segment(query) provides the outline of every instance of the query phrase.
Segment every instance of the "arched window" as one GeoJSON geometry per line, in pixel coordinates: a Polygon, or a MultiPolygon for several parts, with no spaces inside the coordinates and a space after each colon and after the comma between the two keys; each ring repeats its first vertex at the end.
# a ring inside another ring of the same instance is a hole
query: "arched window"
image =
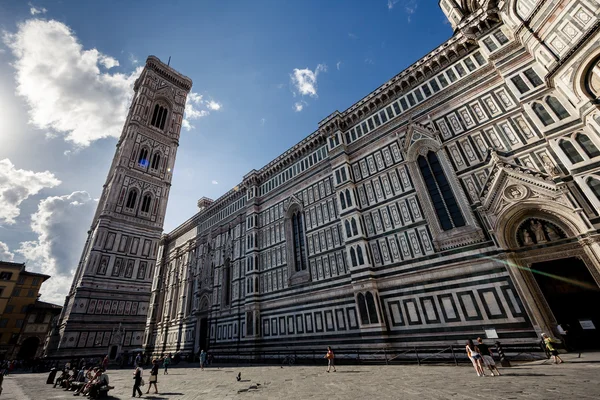
{"type": "Polygon", "coordinates": [[[559,100],[552,96],[550,96],[546,98],[546,102],[551,109],[557,116],[560,120],[567,119],[570,115],[567,111],[559,101],[559,100]]]}
{"type": "Polygon", "coordinates": [[[598,200],[600,200],[600,180],[594,178],[590,178],[586,181],[589,187],[592,191],[598,200]]]}
{"type": "Polygon", "coordinates": [[[350,229],[350,224],[347,219],[346,221],[345,219],[345,223],[346,235],[347,237],[351,237],[352,236],[351,227],[350,229]]]}
{"type": "Polygon", "coordinates": [[[464,226],[465,222],[451,188],[436,154],[429,150],[427,157],[419,156],[417,161],[430,196],[434,208],[441,226],[444,231],[459,227],[464,226]]]}
{"type": "Polygon", "coordinates": [[[547,126],[555,122],[554,120],[542,105],[538,103],[533,103],[532,108],[534,112],[540,120],[544,125],[545,126],[547,126]]]}
{"type": "Polygon", "coordinates": [[[355,218],[352,218],[351,222],[352,226],[352,231],[353,235],[358,235],[357,223],[356,222],[355,218]]]}
{"type": "Polygon", "coordinates": [[[147,168],[149,163],[148,158],[149,160],[149,153],[147,148],[142,148],[139,153],[138,161],[138,165],[144,168],[147,168]]]}
{"type": "Polygon", "coordinates": [[[595,61],[593,66],[589,68],[586,78],[586,84],[587,88],[591,95],[592,95],[596,98],[600,97],[600,61],[595,61]]]}
{"type": "Polygon", "coordinates": [[[587,135],[580,133],[578,134],[577,134],[575,138],[576,142],[580,145],[588,157],[592,158],[596,157],[600,155],[600,151],[598,149],[594,144],[589,138],[587,135]]]}
{"type": "Polygon", "coordinates": [[[144,195],[142,200],[141,211],[145,213],[148,213],[150,209],[151,199],[151,195],[149,194],[145,194],[147,195],[144,195]]]}
{"type": "Polygon", "coordinates": [[[302,271],[307,269],[307,264],[305,252],[305,236],[302,213],[300,211],[296,211],[292,216],[292,228],[294,239],[293,241],[294,247],[295,267],[296,271],[302,271]]]}
{"type": "Polygon", "coordinates": [[[223,303],[224,307],[229,307],[231,303],[231,285],[232,281],[231,276],[231,270],[230,259],[226,259],[223,271],[223,303]]]}
{"type": "Polygon", "coordinates": [[[353,247],[351,247],[350,250],[351,263],[353,267],[355,267],[357,266],[357,262],[356,253],[353,247]]]}
{"type": "Polygon", "coordinates": [[[365,298],[366,296],[367,310],[368,308],[369,319],[371,324],[378,323],[378,318],[377,311],[375,303],[374,298],[371,292],[367,292],[365,298]]]}
{"type": "Polygon", "coordinates": [[[133,190],[131,190],[127,198],[126,207],[127,208],[133,209],[135,207],[137,198],[137,191],[133,190]]]}
{"type": "Polygon", "coordinates": [[[155,170],[158,170],[160,163],[160,155],[159,153],[155,153],[153,156],[151,164],[151,168],[155,170]]]}
{"type": "Polygon", "coordinates": [[[352,206],[352,200],[349,189],[346,189],[345,194],[347,206],[350,207],[352,206]]]}
{"type": "Polygon", "coordinates": [[[564,153],[572,164],[575,164],[583,161],[582,157],[577,151],[571,142],[567,140],[562,140],[559,142],[559,146],[564,153]]]}
{"type": "Polygon", "coordinates": [[[357,250],[358,264],[360,265],[364,265],[364,259],[363,255],[362,248],[361,246],[357,246],[357,250]]]}
{"type": "Polygon", "coordinates": [[[357,300],[359,311],[360,316],[362,324],[365,325],[369,324],[369,318],[365,299],[364,295],[360,292],[357,296],[357,300]]]}
{"type": "Polygon", "coordinates": [[[254,291],[257,292],[259,291],[259,284],[258,277],[255,277],[254,280],[254,291]]]}
{"type": "Polygon", "coordinates": [[[346,203],[345,198],[343,193],[340,193],[339,196],[340,198],[341,208],[344,209],[346,208],[346,203]]]}
{"type": "Polygon", "coordinates": [[[156,103],[151,121],[151,125],[160,129],[164,129],[165,124],[168,112],[167,108],[162,106],[156,103]]]}

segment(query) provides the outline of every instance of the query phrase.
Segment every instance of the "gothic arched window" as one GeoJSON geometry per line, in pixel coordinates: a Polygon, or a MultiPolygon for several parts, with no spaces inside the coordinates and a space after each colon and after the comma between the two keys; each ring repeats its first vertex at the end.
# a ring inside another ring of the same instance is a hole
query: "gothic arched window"
{"type": "Polygon", "coordinates": [[[437,156],[434,152],[429,151],[426,156],[420,155],[417,160],[431,200],[441,226],[444,231],[465,225],[465,221],[437,156]]]}
{"type": "Polygon", "coordinates": [[[352,236],[351,227],[350,229],[350,224],[347,219],[344,223],[346,231],[346,235],[347,237],[351,237],[352,236]]]}
{"type": "Polygon", "coordinates": [[[160,129],[163,130],[164,128],[168,112],[167,108],[162,106],[163,105],[156,104],[154,108],[153,115],[151,121],[151,125],[160,129]]]}
{"type": "Polygon", "coordinates": [[[586,181],[589,187],[592,191],[598,200],[600,200],[600,180],[594,178],[590,178],[586,181]]]}
{"type": "Polygon", "coordinates": [[[547,126],[555,122],[554,120],[542,105],[538,103],[533,103],[532,108],[534,112],[540,120],[544,125],[545,126],[547,126]]]}
{"type": "Polygon", "coordinates": [[[365,325],[369,324],[369,318],[365,299],[364,295],[360,292],[357,296],[357,300],[361,322],[364,326],[365,325]]]}
{"type": "Polygon", "coordinates": [[[600,152],[593,142],[589,138],[586,134],[578,133],[575,138],[576,142],[580,145],[588,157],[591,158],[597,157],[600,153],[600,152]]]}
{"type": "Polygon", "coordinates": [[[133,209],[135,207],[137,199],[137,191],[135,190],[131,190],[127,198],[126,207],[127,208],[133,209]]]}
{"type": "Polygon", "coordinates": [[[155,170],[158,170],[160,163],[160,155],[159,153],[155,153],[153,156],[151,164],[151,168],[155,170]]]}
{"type": "Polygon", "coordinates": [[[149,154],[148,149],[144,147],[140,150],[138,158],[138,165],[144,168],[147,168],[149,163],[149,154]]]}
{"type": "Polygon", "coordinates": [[[570,115],[568,112],[560,102],[558,99],[552,96],[550,96],[546,98],[546,102],[551,109],[557,116],[560,120],[567,119],[570,115]]]}
{"type": "Polygon", "coordinates": [[[342,210],[346,208],[346,203],[345,198],[343,193],[340,193],[339,195],[341,206],[341,208],[342,210]]]}
{"type": "Polygon", "coordinates": [[[302,271],[307,269],[307,262],[305,252],[305,234],[302,214],[300,211],[296,211],[291,217],[293,236],[294,253],[295,261],[295,267],[296,271],[302,271]]]}
{"type": "Polygon", "coordinates": [[[583,161],[583,157],[579,154],[571,142],[567,140],[562,140],[559,142],[559,146],[564,153],[572,164],[575,164],[583,161]]]}
{"type": "Polygon", "coordinates": [[[357,253],[358,263],[359,265],[363,265],[364,264],[364,260],[362,248],[361,246],[357,246],[357,253]]]}
{"type": "Polygon", "coordinates": [[[353,267],[356,267],[358,265],[356,255],[356,253],[353,247],[351,247],[350,250],[351,263],[353,267]]]}
{"type": "Polygon", "coordinates": [[[148,213],[150,209],[151,199],[152,199],[150,194],[145,194],[147,195],[144,195],[142,200],[141,211],[145,213],[148,213]]]}
{"type": "Polygon", "coordinates": [[[224,307],[229,307],[231,304],[231,286],[232,282],[231,275],[231,268],[230,261],[231,260],[227,259],[223,268],[223,290],[222,288],[223,296],[223,303],[224,307]]]}
{"type": "Polygon", "coordinates": [[[347,206],[350,207],[352,206],[352,200],[349,189],[346,189],[345,194],[347,206]]]}
{"type": "Polygon", "coordinates": [[[355,218],[352,218],[351,222],[352,226],[352,231],[353,235],[358,235],[357,223],[356,222],[355,218]]]}
{"type": "Polygon", "coordinates": [[[367,306],[369,317],[370,322],[371,324],[378,323],[378,318],[377,311],[375,303],[374,298],[371,292],[367,292],[365,297],[366,299],[367,306]]]}

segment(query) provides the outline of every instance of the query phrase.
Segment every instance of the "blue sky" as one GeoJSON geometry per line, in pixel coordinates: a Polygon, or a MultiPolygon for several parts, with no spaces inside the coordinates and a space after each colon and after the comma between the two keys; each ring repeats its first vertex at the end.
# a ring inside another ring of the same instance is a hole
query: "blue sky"
{"type": "Polygon", "coordinates": [[[196,213],[196,200],[203,196],[216,198],[241,181],[244,174],[265,164],[318,128],[319,121],[336,110],[343,111],[450,37],[452,32],[435,0],[222,1],[31,1],[0,1],[0,113],[4,122],[0,131],[0,259],[27,262],[29,268],[55,275],[55,285],[45,285],[43,289],[46,300],[61,302],[76,264],[109,166],[125,115],[133,81],[149,53],[166,61],[171,55],[171,65],[194,81],[187,117],[191,129],[182,131],[165,225],[168,232],[196,213]]]}

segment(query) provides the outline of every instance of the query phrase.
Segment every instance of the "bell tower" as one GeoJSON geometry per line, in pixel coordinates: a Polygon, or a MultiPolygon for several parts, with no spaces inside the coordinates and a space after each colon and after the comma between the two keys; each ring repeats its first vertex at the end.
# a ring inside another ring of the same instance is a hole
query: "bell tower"
{"type": "Polygon", "coordinates": [[[54,356],[80,356],[108,354],[112,360],[125,352],[140,348],[142,344],[151,289],[152,276],[163,226],[187,95],[193,82],[153,56],[149,56],[145,66],[134,86],[135,92],[98,205],[70,290],[47,352],[54,356]]]}

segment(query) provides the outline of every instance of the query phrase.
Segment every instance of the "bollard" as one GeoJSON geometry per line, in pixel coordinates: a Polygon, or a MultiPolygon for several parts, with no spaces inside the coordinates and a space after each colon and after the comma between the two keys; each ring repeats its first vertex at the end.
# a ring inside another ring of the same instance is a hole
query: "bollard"
{"type": "Polygon", "coordinates": [[[495,342],[500,358],[502,368],[503,367],[511,367],[510,361],[507,359],[505,355],[500,342],[498,341],[496,342],[495,342]]]}

